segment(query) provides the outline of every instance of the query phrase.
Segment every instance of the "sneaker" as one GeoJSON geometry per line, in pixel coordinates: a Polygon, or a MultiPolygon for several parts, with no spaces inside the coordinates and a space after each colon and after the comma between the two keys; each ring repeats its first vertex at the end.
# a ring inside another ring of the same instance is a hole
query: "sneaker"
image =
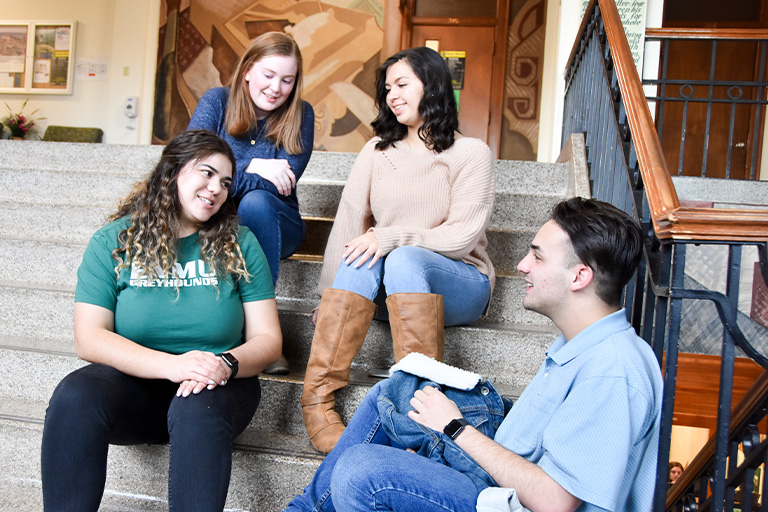
{"type": "Polygon", "coordinates": [[[290,371],[289,363],[285,356],[281,354],[280,358],[265,369],[262,373],[273,375],[287,375],[290,371]]]}

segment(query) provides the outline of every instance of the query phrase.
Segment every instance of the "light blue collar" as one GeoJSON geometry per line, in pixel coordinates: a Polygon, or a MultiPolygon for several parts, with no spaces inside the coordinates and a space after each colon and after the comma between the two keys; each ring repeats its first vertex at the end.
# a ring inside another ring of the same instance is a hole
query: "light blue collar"
{"type": "Polygon", "coordinates": [[[618,332],[623,331],[631,327],[627,320],[626,312],[624,308],[615,312],[596,321],[580,332],[567,343],[564,336],[560,335],[550,347],[546,355],[561,367],[566,364],[576,357],[595,346],[611,335],[618,332]]]}

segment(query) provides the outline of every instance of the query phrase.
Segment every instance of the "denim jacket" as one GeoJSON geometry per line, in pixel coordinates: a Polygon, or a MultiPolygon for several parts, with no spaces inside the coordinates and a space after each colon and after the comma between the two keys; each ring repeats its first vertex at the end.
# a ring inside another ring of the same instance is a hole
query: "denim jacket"
{"type": "Polygon", "coordinates": [[[495,480],[445,434],[421,425],[407,417],[407,412],[413,409],[409,403],[416,390],[429,386],[439,389],[457,405],[463,416],[477,430],[492,438],[511,406],[510,402],[502,398],[489,381],[481,381],[470,390],[463,390],[441,385],[426,378],[419,377],[403,371],[395,371],[389,378],[381,383],[377,405],[383,428],[390,438],[404,448],[411,448],[419,454],[466,474],[473,481],[479,492],[490,486],[497,487],[495,480]]]}

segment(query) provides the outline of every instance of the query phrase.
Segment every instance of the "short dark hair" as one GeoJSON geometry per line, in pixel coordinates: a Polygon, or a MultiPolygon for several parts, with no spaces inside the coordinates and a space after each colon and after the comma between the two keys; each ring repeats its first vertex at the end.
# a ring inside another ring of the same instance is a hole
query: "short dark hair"
{"type": "Polygon", "coordinates": [[[458,112],[449,69],[443,58],[435,51],[426,47],[418,47],[404,50],[387,59],[378,69],[376,75],[376,101],[378,112],[377,116],[371,124],[375,134],[381,137],[375,148],[382,150],[405,137],[407,133],[407,127],[399,122],[387,104],[386,74],[389,67],[401,60],[406,61],[423,85],[424,91],[418,110],[423,122],[419,130],[419,135],[429,148],[438,153],[448,149],[453,145],[458,126],[458,112]]]}
{"type": "Polygon", "coordinates": [[[638,222],[621,210],[608,203],[596,200],[576,197],[556,204],[552,211],[552,220],[568,234],[576,257],[593,270],[597,296],[612,307],[620,304],[623,288],[629,282],[639,263],[642,251],[642,231],[638,222]]]}

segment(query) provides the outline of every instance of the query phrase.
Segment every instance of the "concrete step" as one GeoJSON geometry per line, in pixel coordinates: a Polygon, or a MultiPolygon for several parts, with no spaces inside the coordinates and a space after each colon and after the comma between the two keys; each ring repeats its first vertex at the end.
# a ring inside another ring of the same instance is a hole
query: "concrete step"
{"type": "MultiPolygon", "coordinates": [[[[11,144],[6,149],[7,159],[0,163],[0,183],[6,191],[3,202],[7,221],[0,228],[0,237],[10,237],[30,240],[86,244],[89,238],[115,210],[118,201],[128,193],[135,182],[143,178],[159,156],[161,148],[112,146],[86,147],[75,145],[54,146],[43,142],[24,143],[25,152],[11,144]]],[[[565,164],[544,164],[533,162],[496,161],[496,198],[489,228],[489,254],[499,274],[511,274],[538,227],[546,221],[550,207],[567,195],[568,169],[565,164]]],[[[303,177],[298,191],[302,214],[306,218],[308,235],[298,254],[312,258],[322,257],[345,181],[356,154],[315,152],[303,177]]]]}
{"type": "MultiPolygon", "coordinates": [[[[298,402],[301,391],[301,375],[294,374],[284,377],[262,376],[262,401],[252,422],[235,443],[232,479],[226,508],[237,510],[278,510],[308,483],[322,458],[311,446],[304,431],[298,402]]],[[[46,404],[56,385],[66,374],[86,364],[70,354],[53,354],[38,350],[5,349],[0,349],[0,371],[11,385],[0,388],[0,467],[4,468],[0,486],[15,489],[0,499],[0,503],[22,503],[20,510],[40,510],[29,504],[40,504],[40,445],[46,404]],[[18,483],[31,496],[27,501],[18,495],[18,483]],[[31,376],[30,369],[36,368],[46,370],[31,376]]],[[[103,510],[156,510],[166,506],[167,445],[141,445],[132,447],[114,446],[110,448],[107,485],[103,510]]],[[[338,411],[347,422],[374,381],[357,368],[352,373],[352,384],[337,394],[338,411]]],[[[519,393],[510,392],[511,388],[498,385],[500,392],[516,397],[519,393]]]]}
{"type": "MultiPolygon", "coordinates": [[[[557,334],[555,327],[535,325],[500,323],[480,320],[473,326],[448,327],[445,331],[445,361],[449,364],[485,375],[502,384],[517,387],[524,387],[534,375],[544,357],[546,349],[557,334]]],[[[29,289],[0,286],[0,346],[64,354],[73,354],[72,320],[74,307],[73,293],[68,291],[29,289]]],[[[283,339],[283,351],[294,366],[303,367],[308,359],[314,330],[311,320],[311,308],[289,304],[280,304],[280,317],[283,339]]],[[[392,344],[389,323],[374,320],[369,330],[364,344],[354,363],[361,368],[387,368],[393,364],[392,344]]]]}
{"type": "MultiPolygon", "coordinates": [[[[250,511],[279,510],[309,482],[322,459],[316,454],[302,456],[295,453],[291,442],[262,432],[259,436],[265,448],[240,443],[239,437],[233,451],[233,468],[225,510],[250,511]]],[[[5,414],[5,404],[0,407],[0,465],[4,468],[0,482],[0,510],[42,510],[42,496],[40,480],[40,448],[42,437],[43,410],[38,403],[34,409],[28,407],[29,416],[23,417],[5,414]]],[[[108,460],[106,490],[100,511],[126,511],[167,510],[168,445],[111,446],[108,460]]]]}
{"type": "MultiPolygon", "coordinates": [[[[70,244],[85,246],[94,232],[104,225],[115,208],[103,206],[52,205],[26,203],[2,203],[4,210],[4,222],[0,224],[0,238],[70,244]]],[[[516,265],[525,254],[537,230],[499,229],[491,227],[487,231],[489,244],[487,250],[498,274],[511,274],[516,272],[516,265]]],[[[303,245],[296,254],[302,257],[317,259],[322,257],[332,222],[320,219],[311,218],[306,220],[308,234],[303,245]]]]}
{"type": "MultiPolygon", "coordinates": [[[[522,305],[525,289],[525,281],[517,272],[511,275],[498,275],[490,307],[487,313],[483,318],[488,321],[502,323],[541,325],[552,325],[551,321],[542,315],[525,310],[522,305]]],[[[315,307],[319,302],[319,296],[316,289],[320,274],[322,263],[302,260],[290,259],[282,263],[281,275],[277,282],[276,293],[279,300],[287,304],[294,303],[303,306],[315,307]]],[[[0,258],[2,255],[2,240],[0,240],[0,258]]],[[[2,273],[0,273],[0,282],[2,282],[2,273]]]]}
{"type": "Polygon", "coordinates": [[[85,247],[93,234],[106,223],[107,219],[114,211],[114,207],[98,206],[22,203],[1,202],[5,215],[4,221],[0,225],[0,238],[7,238],[49,242],[79,244],[85,247]]]}
{"type": "MultiPolygon", "coordinates": [[[[12,239],[0,237],[0,260],[3,264],[0,268],[0,285],[52,290],[73,291],[77,281],[76,274],[86,246],[80,244],[12,239]]],[[[290,259],[283,262],[281,272],[276,291],[279,300],[283,302],[315,306],[319,301],[316,289],[322,265],[319,261],[311,261],[290,259]]],[[[511,276],[498,276],[492,303],[486,318],[495,322],[510,322],[549,325],[549,321],[543,316],[522,309],[524,281],[516,274],[511,276]]]]}
{"type": "MultiPolygon", "coordinates": [[[[126,174],[114,172],[84,171],[75,173],[42,169],[3,169],[0,165],[3,175],[0,181],[6,191],[4,203],[23,205],[37,205],[71,207],[84,206],[104,208],[111,214],[119,201],[129,193],[133,184],[142,178],[143,174],[126,174]]],[[[528,186],[530,182],[520,179],[523,175],[516,169],[509,169],[507,174],[499,174],[497,180],[498,184],[490,226],[499,229],[537,229],[546,220],[550,207],[565,196],[565,187],[556,188],[548,187],[536,188],[528,186]]],[[[344,182],[330,181],[322,177],[315,177],[300,181],[299,198],[302,215],[312,218],[324,219],[330,222],[335,216],[344,182]]],[[[551,179],[555,182],[565,180],[565,167],[554,164],[538,164],[543,174],[542,180],[551,179]]],[[[66,217],[71,222],[78,218],[66,217]]]]}
{"type": "MultiPolygon", "coordinates": [[[[0,417],[15,418],[30,418],[42,420],[45,408],[57,385],[66,375],[87,364],[72,353],[52,353],[44,351],[4,347],[0,347],[0,367],[5,378],[14,379],[13,383],[0,390],[0,417]]],[[[250,449],[270,449],[263,439],[265,433],[284,437],[293,453],[303,456],[317,457],[317,453],[311,446],[304,430],[299,400],[303,386],[303,368],[285,376],[261,375],[262,399],[256,416],[238,441],[241,446],[250,449]]],[[[379,380],[368,376],[367,372],[356,367],[351,373],[351,384],[337,394],[338,410],[344,420],[348,421],[371,386],[379,380]]],[[[514,388],[501,386],[501,390],[513,397],[517,394],[514,388]]]]}
{"type": "Polygon", "coordinates": [[[2,140],[0,144],[0,152],[3,156],[0,167],[20,170],[27,169],[40,169],[55,170],[72,173],[98,171],[108,173],[130,174],[139,176],[151,170],[160,158],[164,146],[150,145],[84,144],[35,141],[26,141],[22,144],[14,144],[10,141],[2,140]]]}
{"type": "MultiPolygon", "coordinates": [[[[159,156],[159,147],[119,146],[53,147],[43,142],[30,142],[23,153],[13,145],[4,148],[6,157],[0,164],[0,180],[6,192],[4,202],[25,204],[104,207],[112,210],[119,199],[125,196],[135,182],[143,178],[159,156]]],[[[506,229],[537,229],[543,222],[551,205],[566,194],[568,170],[566,164],[545,164],[533,162],[498,161],[496,165],[497,178],[495,207],[490,227],[506,229]]],[[[335,215],[343,186],[355,157],[355,154],[314,152],[298,190],[302,214],[307,217],[332,219],[335,215]]],[[[71,221],[74,217],[62,217],[71,221]]]]}

